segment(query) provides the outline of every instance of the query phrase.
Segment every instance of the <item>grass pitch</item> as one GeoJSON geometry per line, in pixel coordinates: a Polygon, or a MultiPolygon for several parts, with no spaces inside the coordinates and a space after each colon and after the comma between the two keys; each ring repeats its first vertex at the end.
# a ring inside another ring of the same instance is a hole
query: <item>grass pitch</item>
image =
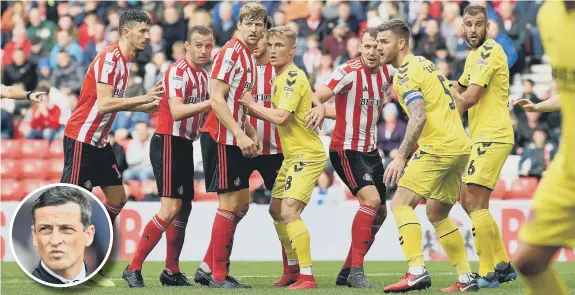
{"type": "MultiPolygon", "coordinates": [[[[126,283],[121,278],[121,274],[128,262],[116,262],[108,272],[116,284],[115,288],[87,287],[66,289],[45,287],[28,278],[25,273],[20,270],[16,263],[1,263],[1,293],[7,295],[38,294],[112,294],[116,295],[133,294],[235,294],[260,294],[265,295],[301,293],[306,294],[383,294],[383,286],[396,282],[407,268],[405,262],[367,262],[365,268],[371,281],[377,284],[377,288],[357,290],[346,287],[339,287],[335,285],[335,277],[341,266],[342,262],[314,262],[314,273],[319,284],[319,289],[289,291],[279,288],[268,286],[278,278],[282,270],[281,262],[232,262],[232,273],[239,281],[252,285],[253,289],[231,290],[220,290],[199,287],[195,285],[191,287],[162,287],[159,281],[159,275],[163,268],[164,264],[159,262],[148,262],[144,264],[143,274],[147,287],[143,289],[129,289],[126,283]]],[[[416,294],[442,294],[439,289],[452,285],[456,279],[453,267],[447,262],[428,262],[427,267],[431,274],[433,282],[432,288],[426,292],[412,292],[416,294]]],[[[552,265],[567,283],[575,295],[575,263],[556,263],[552,265]]],[[[504,284],[500,289],[485,289],[480,291],[481,294],[524,294],[523,284],[521,279],[515,282],[504,284]]],[[[192,283],[194,273],[199,264],[198,262],[182,262],[181,267],[192,283]]],[[[477,270],[477,264],[472,264],[473,269],[477,270]]]]}

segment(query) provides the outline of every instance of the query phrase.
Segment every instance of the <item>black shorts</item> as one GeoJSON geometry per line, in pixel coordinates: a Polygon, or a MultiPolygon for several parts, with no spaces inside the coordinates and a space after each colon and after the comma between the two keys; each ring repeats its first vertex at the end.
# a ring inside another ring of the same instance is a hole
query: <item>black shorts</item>
{"type": "Polygon", "coordinates": [[[77,185],[91,191],[93,187],[99,186],[102,187],[122,185],[122,177],[112,148],[109,144],[102,148],[99,148],[86,143],[80,142],[65,136],[63,141],[64,149],[64,168],[61,180],[61,183],[68,183],[77,185]]]}
{"type": "Polygon", "coordinates": [[[265,186],[267,190],[272,190],[277,176],[282,165],[284,158],[283,154],[275,154],[273,155],[261,155],[253,159],[252,163],[252,167],[253,171],[257,170],[263,178],[265,186]]]}
{"type": "Polygon", "coordinates": [[[370,152],[360,152],[352,150],[345,150],[337,152],[330,150],[330,160],[334,169],[343,181],[348,187],[355,197],[361,188],[374,184],[380,196],[381,204],[385,204],[386,200],[386,187],[383,181],[384,169],[382,159],[377,150],[370,152]]]}
{"type": "Polygon", "coordinates": [[[251,159],[244,157],[240,148],[237,146],[221,144],[214,141],[208,132],[203,132],[200,136],[202,152],[202,158],[205,176],[206,191],[211,192],[224,193],[236,191],[249,188],[249,179],[253,170],[251,159]]]}
{"type": "Polygon", "coordinates": [[[194,171],[193,148],[193,141],[181,137],[162,134],[153,134],[150,144],[150,158],[159,193],[163,197],[187,200],[193,200],[194,196],[194,171]]]}

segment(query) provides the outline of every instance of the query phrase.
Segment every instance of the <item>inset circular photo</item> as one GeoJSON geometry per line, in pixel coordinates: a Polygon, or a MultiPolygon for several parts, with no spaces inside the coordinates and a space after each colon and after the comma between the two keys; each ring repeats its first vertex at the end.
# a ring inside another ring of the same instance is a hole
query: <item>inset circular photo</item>
{"type": "Polygon", "coordinates": [[[29,277],[42,284],[53,287],[69,287],[84,283],[100,271],[109,257],[113,241],[111,222],[102,203],[90,192],[76,185],[59,183],[45,186],[37,189],[28,195],[19,205],[13,217],[10,227],[10,245],[12,253],[18,265],[29,277]]]}

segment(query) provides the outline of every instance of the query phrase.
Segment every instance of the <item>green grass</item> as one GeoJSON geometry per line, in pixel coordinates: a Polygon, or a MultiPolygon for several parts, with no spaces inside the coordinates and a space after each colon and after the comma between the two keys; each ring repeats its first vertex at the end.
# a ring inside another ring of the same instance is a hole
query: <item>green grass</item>
{"type": "MultiPolygon", "coordinates": [[[[313,294],[383,294],[383,286],[388,284],[395,283],[406,269],[406,264],[402,262],[367,262],[365,267],[372,282],[379,284],[375,289],[361,290],[334,286],[335,277],[341,266],[341,262],[314,262],[314,272],[320,288],[316,290],[294,291],[288,291],[281,288],[270,287],[269,284],[276,280],[281,272],[281,264],[277,262],[233,262],[232,267],[232,274],[242,282],[250,284],[255,288],[250,290],[221,290],[202,288],[196,286],[184,288],[180,287],[162,287],[159,282],[159,275],[163,268],[163,263],[155,262],[145,262],[143,274],[148,288],[136,290],[129,290],[126,283],[121,279],[121,273],[127,262],[118,262],[111,267],[109,273],[117,285],[115,288],[90,287],[91,288],[55,289],[37,284],[23,273],[15,263],[1,263],[1,293],[7,295],[36,294],[120,294],[159,294],[163,292],[167,294],[261,294],[267,295],[300,293],[313,294]]],[[[456,279],[453,267],[447,262],[429,262],[427,266],[432,276],[433,286],[430,290],[421,294],[442,294],[439,289],[453,284],[456,279]]],[[[569,286],[572,291],[575,286],[575,263],[555,263],[554,267],[569,286]]],[[[509,284],[505,284],[499,289],[483,289],[480,294],[524,294],[523,284],[520,280],[509,284]]],[[[181,267],[191,281],[199,262],[184,262],[181,267]]],[[[472,268],[478,269],[475,263],[472,268]]]]}

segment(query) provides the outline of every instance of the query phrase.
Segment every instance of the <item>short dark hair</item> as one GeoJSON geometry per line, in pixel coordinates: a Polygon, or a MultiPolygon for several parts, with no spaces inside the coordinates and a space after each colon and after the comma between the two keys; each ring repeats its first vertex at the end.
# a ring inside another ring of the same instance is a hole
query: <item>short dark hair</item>
{"type": "Polygon", "coordinates": [[[535,84],[535,82],[531,79],[524,79],[523,82],[527,82],[528,83],[532,86],[536,85],[535,84]]]}
{"type": "Polygon", "coordinates": [[[467,14],[471,15],[469,16],[474,16],[480,13],[484,15],[486,22],[488,19],[487,12],[485,8],[485,7],[482,6],[477,4],[473,4],[466,6],[464,10],[463,15],[464,16],[467,14]]]}
{"type": "Polygon", "coordinates": [[[377,27],[378,34],[379,32],[390,31],[395,35],[405,39],[408,44],[411,33],[409,27],[404,21],[396,19],[393,19],[382,24],[377,27]]]}
{"type": "Polygon", "coordinates": [[[34,224],[35,222],[35,214],[36,210],[45,207],[63,205],[69,203],[74,203],[80,206],[81,221],[85,230],[91,223],[92,210],[90,202],[80,189],[66,186],[55,186],[46,190],[36,199],[32,208],[32,214],[34,224]]]}
{"type": "Polygon", "coordinates": [[[266,28],[267,30],[271,29],[273,25],[273,21],[271,17],[269,15],[266,19],[266,28]]]}
{"type": "Polygon", "coordinates": [[[197,26],[193,26],[188,30],[187,35],[187,41],[190,42],[193,34],[196,33],[197,33],[204,36],[213,35],[213,31],[211,28],[203,26],[195,25],[197,26]]]}
{"type": "Polygon", "coordinates": [[[362,41],[365,34],[368,34],[371,38],[375,39],[377,38],[378,28],[376,27],[369,27],[362,31],[362,32],[360,36],[360,42],[362,41]]]}
{"type": "Polygon", "coordinates": [[[129,9],[127,10],[122,12],[120,16],[119,27],[119,31],[122,36],[122,32],[125,27],[131,27],[137,23],[144,23],[150,26],[152,25],[152,22],[148,15],[143,11],[139,10],[129,9]]]}

